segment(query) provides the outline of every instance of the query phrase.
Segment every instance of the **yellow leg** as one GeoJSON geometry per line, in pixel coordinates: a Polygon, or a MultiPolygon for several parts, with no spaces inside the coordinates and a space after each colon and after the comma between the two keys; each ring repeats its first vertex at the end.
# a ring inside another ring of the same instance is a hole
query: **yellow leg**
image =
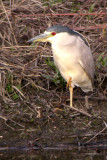
{"type": "Polygon", "coordinates": [[[72,85],[70,88],[69,86],[70,94],[70,106],[73,107],[73,90],[72,85]]]}
{"type": "Polygon", "coordinates": [[[69,87],[70,93],[70,105],[72,108],[73,104],[73,88],[71,84],[72,82],[72,78],[69,78],[68,82],[67,83],[67,87],[69,87]]]}

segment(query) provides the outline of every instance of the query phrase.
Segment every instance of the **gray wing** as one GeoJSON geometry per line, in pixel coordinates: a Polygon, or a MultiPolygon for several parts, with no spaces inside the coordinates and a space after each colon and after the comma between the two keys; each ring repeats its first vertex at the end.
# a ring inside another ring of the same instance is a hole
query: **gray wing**
{"type": "Polygon", "coordinates": [[[94,75],[95,69],[94,62],[90,47],[89,47],[84,43],[83,42],[80,48],[80,53],[79,62],[80,64],[84,69],[89,77],[92,81],[92,83],[94,79],[94,75]]]}

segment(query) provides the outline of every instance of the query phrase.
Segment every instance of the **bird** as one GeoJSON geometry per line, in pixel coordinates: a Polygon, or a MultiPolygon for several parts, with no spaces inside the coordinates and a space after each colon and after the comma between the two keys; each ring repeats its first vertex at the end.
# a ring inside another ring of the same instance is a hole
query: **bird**
{"type": "Polygon", "coordinates": [[[70,95],[70,107],[73,107],[73,90],[75,86],[79,87],[85,92],[93,91],[93,86],[95,70],[95,66],[93,57],[92,52],[90,48],[90,46],[86,38],[80,33],[66,26],[62,25],[55,25],[48,27],[44,33],[37,36],[28,40],[29,43],[33,42],[34,43],[38,41],[39,42],[50,42],[53,54],[53,59],[56,66],[59,70],[62,76],[67,82],[67,86],[69,87],[70,95]]]}

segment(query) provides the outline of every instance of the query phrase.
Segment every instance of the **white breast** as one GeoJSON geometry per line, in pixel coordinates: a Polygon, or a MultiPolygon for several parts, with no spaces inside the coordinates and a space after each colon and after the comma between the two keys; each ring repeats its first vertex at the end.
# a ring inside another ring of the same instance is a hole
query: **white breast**
{"type": "Polygon", "coordinates": [[[63,77],[67,82],[71,76],[73,82],[72,84],[73,88],[75,85],[80,86],[83,90],[87,92],[87,91],[92,90],[92,86],[91,81],[85,71],[82,66],[81,66],[79,61],[80,61],[78,56],[80,51],[78,48],[79,47],[74,46],[76,45],[75,39],[70,46],[69,44],[67,45],[66,43],[66,46],[59,44],[53,43],[52,46],[54,61],[60,72],[63,77]]]}

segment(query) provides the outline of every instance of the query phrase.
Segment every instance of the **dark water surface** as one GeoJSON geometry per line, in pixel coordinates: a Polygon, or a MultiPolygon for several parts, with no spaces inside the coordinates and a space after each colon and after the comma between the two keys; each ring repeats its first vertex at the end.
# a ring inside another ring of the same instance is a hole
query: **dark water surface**
{"type": "Polygon", "coordinates": [[[0,160],[55,160],[73,160],[107,160],[107,146],[102,148],[101,147],[95,148],[92,147],[88,148],[82,148],[84,147],[75,148],[69,147],[68,149],[60,146],[61,147],[46,147],[43,149],[31,149],[33,150],[22,149],[20,150],[12,148],[10,150],[0,151],[0,160]]]}

